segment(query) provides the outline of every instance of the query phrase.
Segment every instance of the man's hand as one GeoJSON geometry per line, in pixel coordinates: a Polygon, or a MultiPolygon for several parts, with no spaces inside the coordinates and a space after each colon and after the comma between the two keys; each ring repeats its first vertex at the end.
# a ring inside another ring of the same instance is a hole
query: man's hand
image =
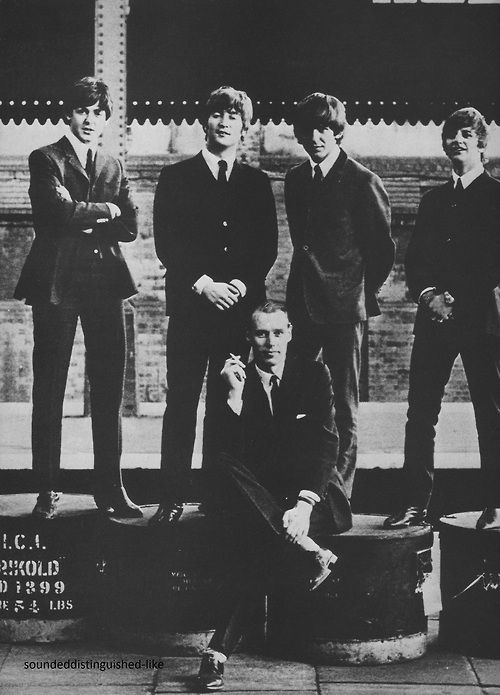
{"type": "Polygon", "coordinates": [[[452,318],[453,304],[454,300],[452,296],[447,292],[439,294],[435,294],[434,291],[428,291],[422,297],[422,301],[429,309],[432,315],[431,320],[441,323],[451,318],[452,318]]]}
{"type": "Polygon", "coordinates": [[[283,527],[285,531],[286,539],[291,542],[296,543],[302,538],[308,535],[310,523],[310,517],[312,509],[312,505],[299,499],[294,508],[285,511],[283,518],[283,527]]]}
{"type": "Polygon", "coordinates": [[[228,309],[238,302],[240,294],[236,288],[225,282],[209,282],[203,289],[201,293],[203,295],[220,310],[223,311],[228,309]]]}
{"type": "Polygon", "coordinates": [[[239,357],[231,354],[229,358],[226,361],[223,368],[220,373],[223,379],[228,386],[230,392],[235,392],[237,393],[242,392],[246,377],[245,366],[239,357]]]}
{"type": "Polygon", "coordinates": [[[447,320],[451,317],[452,313],[452,306],[447,301],[444,292],[443,294],[435,295],[431,300],[428,305],[429,308],[432,313],[432,320],[441,323],[447,320]]]}

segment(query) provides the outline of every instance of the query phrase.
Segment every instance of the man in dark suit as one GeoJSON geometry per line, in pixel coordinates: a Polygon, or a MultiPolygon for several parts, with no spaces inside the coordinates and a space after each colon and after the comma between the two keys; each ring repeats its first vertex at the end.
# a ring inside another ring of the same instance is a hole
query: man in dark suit
{"type": "Polygon", "coordinates": [[[316,589],[331,573],[330,567],[337,559],[333,552],[317,544],[323,535],[345,532],[352,526],[352,516],[341,478],[335,468],[338,444],[333,405],[333,396],[328,368],[321,362],[286,356],[292,330],[286,311],[281,305],[270,301],[254,309],[247,336],[255,359],[246,367],[236,356],[228,358],[221,373],[226,393],[219,409],[220,444],[221,450],[216,470],[220,500],[217,507],[221,528],[219,538],[232,531],[234,546],[227,549],[236,565],[236,576],[230,578],[216,631],[202,660],[199,675],[200,684],[208,690],[221,689],[225,661],[234,649],[256,605],[256,599],[287,576],[296,576],[302,568],[308,578],[305,584],[310,590],[316,589]],[[238,561],[238,548],[244,548],[244,556],[238,561]]]}
{"type": "Polygon", "coordinates": [[[376,294],[390,272],[394,258],[394,246],[390,233],[390,211],[388,198],[380,178],[352,159],[339,147],[346,123],[345,108],[336,97],[314,92],[297,105],[293,118],[295,136],[310,158],[288,172],[285,181],[285,199],[291,237],[294,249],[287,289],[287,303],[294,328],[293,350],[300,355],[317,358],[321,350],[332,377],[339,442],[338,469],[344,479],[347,491],[351,495],[357,455],[357,424],[361,347],[365,324],[368,317],[380,314],[376,294]]]}
{"type": "Polygon", "coordinates": [[[500,183],[483,170],[484,151],[487,141],[487,126],[484,118],[475,108],[463,108],[454,113],[443,123],[442,146],[452,165],[452,177],[450,181],[426,194],[421,201],[415,229],[406,257],[407,280],[411,295],[418,304],[411,361],[403,473],[404,483],[404,507],[385,521],[386,528],[398,528],[424,523],[433,483],[435,427],[437,423],[443,395],[456,357],[461,355],[474,409],[479,442],[484,509],[477,522],[477,529],[500,527],[500,197],[500,183]]]}
{"type": "Polygon", "coordinates": [[[203,451],[203,468],[208,468],[213,457],[214,407],[220,387],[220,370],[229,351],[245,360],[248,354],[245,329],[249,309],[265,298],[265,280],[277,254],[277,225],[274,199],[268,177],[261,171],[236,161],[237,148],[249,125],[252,115],[252,104],[246,93],[222,86],[210,95],[204,113],[206,147],[195,157],[164,168],[159,179],[154,206],[154,235],[157,255],[166,268],[166,312],[169,317],[166,352],[167,364],[167,399],[163,425],[161,464],[163,488],[159,507],[152,524],[174,523],[180,516],[189,481],[199,397],[208,363],[203,451]]]}
{"type": "Polygon", "coordinates": [[[121,445],[121,424],[120,417],[125,361],[125,336],[122,300],[137,292],[117,242],[132,242],[137,236],[136,212],[121,162],[98,148],[98,140],[111,113],[112,104],[108,88],[102,81],[92,77],[85,77],[72,86],[65,101],[65,112],[69,127],[67,135],[57,142],[32,152],[29,159],[31,199],[35,237],[15,291],[15,297],[32,305],[34,334],[32,443],[33,463],[39,494],[33,515],[48,520],[56,514],[59,495],[56,491],[60,462],[62,409],[68,370],[77,322],[80,317],[84,335],[90,391],[95,473],[95,498],[97,506],[109,515],[141,516],[141,510],[130,501],[122,485],[120,467],[121,445]]]}

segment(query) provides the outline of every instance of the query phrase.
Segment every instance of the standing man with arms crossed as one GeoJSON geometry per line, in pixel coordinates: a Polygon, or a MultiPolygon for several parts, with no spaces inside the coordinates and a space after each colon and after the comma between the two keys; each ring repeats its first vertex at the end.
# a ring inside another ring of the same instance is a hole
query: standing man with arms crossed
{"type": "Polygon", "coordinates": [[[206,147],[195,157],[164,168],[159,179],[154,206],[154,233],[157,256],[166,268],[166,312],[169,317],[166,352],[167,362],[167,400],[163,423],[161,460],[162,494],[159,507],[151,524],[176,523],[182,512],[182,504],[189,480],[195,433],[197,408],[207,364],[208,368],[203,450],[203,469],[209,469],[215,447],[217,391],[221,389],[220,372],[229,351],[246,361],[249,349],[245,339],[246,320],[252,307],[265,298],[265,279],[277,255],[277,225],[274,199],[268,177],[262,172],[236,161],[237,148],[250,124],[253,105],[246,93],[226,86],[212,92],[205,107],[203,123],[206,134],[206,147]]]}
{"type": "Polygon", "coordinates": [[[443,124],[442,146],[452,165],[452,180],[426,194],[420,204],[414,233],[409,245],[406,260],[407,283],[412,296],[418,304],[410,369],[408,404],[403,472],[404,487],[403,504],[399,511],[385,521],[386,528],[400,528],[424,523],[433,485],[435,427],[437,423],[444,391],[457,355],[461,356],[474,409],[479,443],[484,509],[477,522],[477,529],[500,527],[500,184],[484,170],[484,155],[488,134],[484,117],[475,108],[463,108],[453,113],[443,124]]]}
{"type": "Polygon", "coordinates": [[[77,322],[80,317],[84,335],[90,391],[95,475],[95,500],[98,508],[108,515],[140,517],[143,513],[128,497],[122,485],[120,466],[121,446],[121,407],[126,352],[123,301],[137,291],[117,242],[131,242],[137,237],[137,216],[121,162],[98,147],[98,141],[113,108],[107,84],[93,77],[84,77],[72,86],[65,101],[65,113],[70,130],[60,141],[33,151],[29,158],[30,188],[35,238],[23,268],[14,296],[32,305],[34,334],[32,444],[33,464],[39,495],[33,513],[37,518],[50,519],[56,515],[59,495],[56,491],[60,463],[62,410],[68,370],[77,322]]]}
{"type": "Polygon", "coordinates": [[[216,465],[220,502],[215,509],[221,525],[214,535],[218,540],[233,535],[225,552],[232,558],[233,572],[229,572],[215,632],[200,667],[199,682],[204,690],[217,690],[223,687],[224,663],[234,650],[244,630],[251,620],[261,597],[284,581],[302,582],[304,588],[314,590],[328,577],[337,558],[332,551],[320,545],[323,537],[349,530],[352,524],[350,506],[335,466],[338,444],[333,405],[333,396],[328,368],[323,363],[286,355],[292,330],[285,308],[271,300],[253,310],[246,337],[252,348],[254,360],[246,368],[240,360],[229,356],[222,371],[223,400],[219,406],[221,435],[219,456],[216,465]]]}
{"type": "Polygon", "coordinates": [[[343,477],[347,493],[351,496],[357,453],[357,422],[362,338],[367,318],[380,314],[376,294],[390,272],[394,259],[394,245],[390,233],[390,209],[387,194],[379,177],[349,157],[340,147],[346,123],[345,107],[336,97],[314,92],[296,105],[293,119],[294,133],[310,159],[288,171],[285,181],[285,199],[291,237],[294,249],[287,289],[287,303],[294,328],[294,336],[291,348],[304,357],[317,358],[321,350],[332,377],[339,442],[338,470],[343,477]]]}

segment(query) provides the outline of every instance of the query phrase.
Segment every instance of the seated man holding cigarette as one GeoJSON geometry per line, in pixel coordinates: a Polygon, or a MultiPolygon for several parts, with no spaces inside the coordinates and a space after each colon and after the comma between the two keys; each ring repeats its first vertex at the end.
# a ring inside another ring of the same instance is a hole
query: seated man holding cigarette
{"type": "Polygon", "coordinates": [[[253,361],[246,367],[236,354],[226,360],[221,376],[226,387],[227,399],[221,404],[219,425],[222,448],[214,473],[217,498],[217,518],[226,531],[234,534],[235,553],[245,547],[243,560],[233,562],[237,575],[225,593],[225,604],[208,650],[203,657],[198,678],[200,687],[208,691],[222,688],[224,663],[235,647],[254,610],[258,598],[289,575],[298,576],[300,566],[305,570],[305,587],[314,591],[329,575],[337,557],[317,542],[321,536],[344,532],[352,526],[352,516],[341,478],[335,469],[338,447],[338,437],[334,418],[333,397],[329,369],[321,362],[286,357],[292,329],[285,307],[269,300],[253,310],[247,337],[253,351],[253,361]]]}

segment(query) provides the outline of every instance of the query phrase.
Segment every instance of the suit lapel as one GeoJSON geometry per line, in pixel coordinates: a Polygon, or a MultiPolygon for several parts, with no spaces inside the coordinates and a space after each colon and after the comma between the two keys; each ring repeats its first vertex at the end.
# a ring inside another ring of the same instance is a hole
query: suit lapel
{"type": "Polygon", "coordinates": [[[341,149],[339,155],[337,159],[327,174],[324,181],[325,184],[332,183],[338,183],[341,179],[344,172],[345,168],[348,158],[346,153],[341,149]]]}
{"type": "Polygon", "coordinates": [[[85,170],[82,166],[69,140],[64,136],[60,141],[62,148],[63,148],[67,163],[73,168],[88,181],[89,180],[87,174],[85,170]]]}
{"type": "Polygon", "coordinates": [[[247,368],[247,376],[244,394],[244,403],[245,409],[248,413],[252,412],[252,417],[260,421],[271,421],[272,417],[267,396],[265,392],[260,378],[257,372],[254,361],[247,368]]]}
{"type": "Polygon", "coordinates": [[[101,175],[102,175],[105,168],[106,160],[106,155],[102,151],[99,147],[96,152],[95,163],[93,189],[97,184],[101,175]]]}

